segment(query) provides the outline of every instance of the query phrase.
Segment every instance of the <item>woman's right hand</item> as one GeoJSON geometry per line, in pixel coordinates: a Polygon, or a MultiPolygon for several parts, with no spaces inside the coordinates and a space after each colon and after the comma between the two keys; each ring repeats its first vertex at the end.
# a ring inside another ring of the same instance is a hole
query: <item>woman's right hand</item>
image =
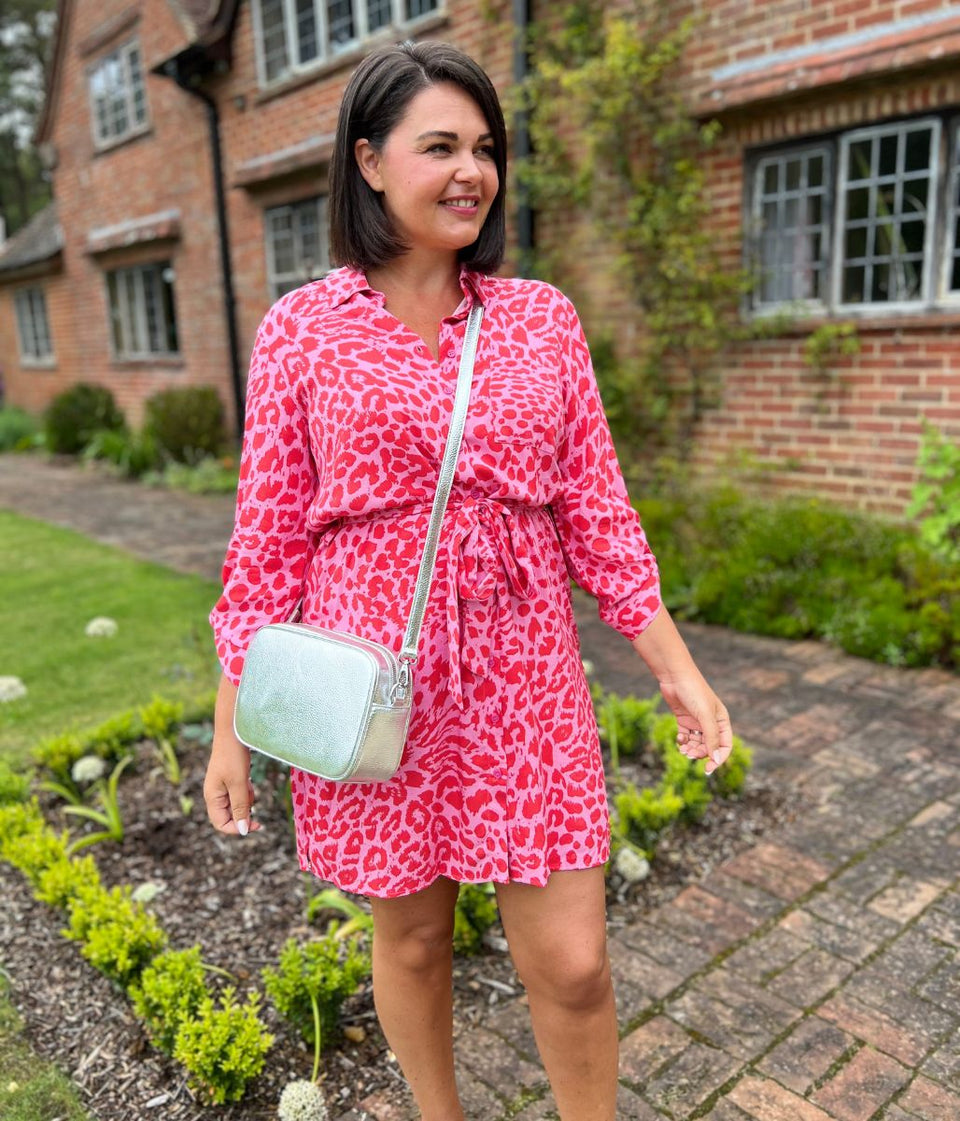
{"type": "Polygon", "coordinates": [[[224,675],[218,690],[214,727],[214,738],[205,778],[203,790],[209,821],[219,831],[226,834],[245,836],[248,832],[260,829],[260,824],[252,819],[251,814],[256,792],[250,780],[250,750],[238,740],[233,730],[233,716],[236,700],[236,687],[224,675]]]}

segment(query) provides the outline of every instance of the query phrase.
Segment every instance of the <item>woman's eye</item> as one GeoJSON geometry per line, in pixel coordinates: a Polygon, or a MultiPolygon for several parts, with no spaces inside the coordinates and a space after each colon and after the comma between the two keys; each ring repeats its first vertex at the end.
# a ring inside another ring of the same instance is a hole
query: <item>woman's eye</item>
{"type": "Polygon", "coordinates": [[[440,151],[445,152],[449,152],[450,148],[447,143],[439,142],[432,145],[426,150],[430,152],[440,151]]]}
{"type": "Polygon", "coordinates": [[[476,154],[485,158],[493,160],[495,156],[495,150],[491,147],[482,147],[476,151],[476,154]]]}

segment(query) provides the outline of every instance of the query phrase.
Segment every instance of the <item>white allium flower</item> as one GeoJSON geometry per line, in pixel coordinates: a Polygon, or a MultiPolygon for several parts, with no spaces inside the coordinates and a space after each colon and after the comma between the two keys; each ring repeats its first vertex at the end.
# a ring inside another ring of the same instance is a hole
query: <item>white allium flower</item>
{"type": "Polygon", "coordinates": [[[297,1080],[289,1083],[284,1087],[279,1101],[278,1114],[280,1121],[327,1121],[328,1113],[322,1091],[316,1083],[304,1080],[297,1080]]]}
{"type": "Polygon", "coordinates": [[[0,703],[13,701],[21,698],[27,695],[27,689],[22,680],[14,676],[0,676],[0,703]]]}
{"type": "Polygon", "coordinates": [[[593,662],[588,659],[582,659],[582,666],[585,676],[590,677],[595,674],[595,666],[593,662]]]}
{"type": "Polygon", "coordinates": [[[106,771],[106,765],[103,759],[93,755],[86,755],[76,760],[71,769],[71,775],[75,783],[81,784],[92,783],[103,777],[106,771]]]}
{"type": "Polygon", "coordinates": [[[112,637],[118,632],[118,626],[116,621],[108,617],[98,616],[89,621],[85,628],[85,635],[89,637],[112,637]]]}
{"type": "Polygon", "coordinates": [[[614,860],[614,871],[628,884],[636,884],[647,878],[650,873],[650,866],[646,857],[632,848],[625,846],[618,851],[614,860]]]}

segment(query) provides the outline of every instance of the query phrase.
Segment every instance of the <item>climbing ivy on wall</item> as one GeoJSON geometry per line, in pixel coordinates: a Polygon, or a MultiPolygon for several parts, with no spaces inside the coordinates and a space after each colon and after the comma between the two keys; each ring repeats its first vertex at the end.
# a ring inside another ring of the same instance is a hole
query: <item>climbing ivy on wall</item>
{"type": "MultiPolygon", "coordinates": [[[[716,359],[727,343],[745,332],[736,311],[747,283],[744,273],[721,262],[707,194],[705,157],[718,140],[719,124],[691,119],[677,86],[678,64],[696,25],[689,19],[669,22],[669,6],[652,0],[632,0],[612,12],[586,0],[569,3],[554,22],[536,27],[532,36],[531,72],[519,95],[528,116],[534,154],[523,169],[542,229],[553,215],[573,207],[593,225],[598,263],[614,269],[641,331],[628,354],[618,338],[599,339],[598,375],[621,453],[650,455],[652,438],[662,451],[681,452],[703,410],[717,404],[716,359]]],[[[562,253],[540,260],[539,271],[562,286],[564,282],[562,253]]]]}

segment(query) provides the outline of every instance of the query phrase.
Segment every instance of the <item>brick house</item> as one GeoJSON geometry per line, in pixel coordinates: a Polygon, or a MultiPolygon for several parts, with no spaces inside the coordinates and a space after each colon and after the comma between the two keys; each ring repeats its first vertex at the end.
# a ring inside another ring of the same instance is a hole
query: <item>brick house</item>
{"type": "MultiPolygon", "coordinates": [[[[255,327],[273,297],[325,270],[325,175],[339,98],[346,76],[371,43],[415,36],[445,37],[474,54],[503,90],[512,83],[514,20],[545,14],[550,6],[491,0],[340,0],[311,6],[295,0],[63,1],[47,106],[39,134],[53,161],[57,214],[41,216],[0,251],[0,352],[8,401],[36,409],[67,384],[81,378],[108,384],[134,423],[145,396],[170,384],[213,383],[234,406],[255,327]],[[221,264],[221,229],[229,247],[229,272],[221,264]]],[[[960,435],[960,376],[954,370],[960,307],[960,3],[939,0],[680,0],[670,8],[702,20],[685,57],[684,86],[696,115],[719,118],[725,131],[708,170],[717,237],[732,264],[747,259],[758,276],[744,315],[789,312],[791,323],[776,337],[741,344],[723,359],[721,408],[705,415],[697,428],[696,463],[713,472],[737,455],[755,460],[770,486],[827,494],[847,504],[899,513],[909,495],[924,416],[953,438],[960,435]],[[817,378],[803,362],[803,344],[816,325],[854,321],[862,345],[859,356],[830,360],[831,378],[817,378]]],[[[563,227],[571,290],[589,327],[600,327],[616,305],[610,271],[575,215],[563,227]]],[[[560,224],[537,223],[544,242],[560,224]]]]}
{"type": "Polygon", "coordinates": [[[414,36],[446,37],[474,54],[504,89],[511,79],[512,39],[471,0],[349,0],[305,6],[292,0],[98,0],[61,0],[46,107],[37,135],[53,169],[55,203],[0,249],[0,361],[7,402],[37,411],[72,382],[87,380],[107,385],[132,423],[138,423],[145,398],[167,386],[214,384],[235,414],[249,351],[260,318],[276,296],[327,271],[325,179],[340,96],[347,76],[371,45],[414,36]],[[228,268],[220,254],[228,245],[228,268]]]}

